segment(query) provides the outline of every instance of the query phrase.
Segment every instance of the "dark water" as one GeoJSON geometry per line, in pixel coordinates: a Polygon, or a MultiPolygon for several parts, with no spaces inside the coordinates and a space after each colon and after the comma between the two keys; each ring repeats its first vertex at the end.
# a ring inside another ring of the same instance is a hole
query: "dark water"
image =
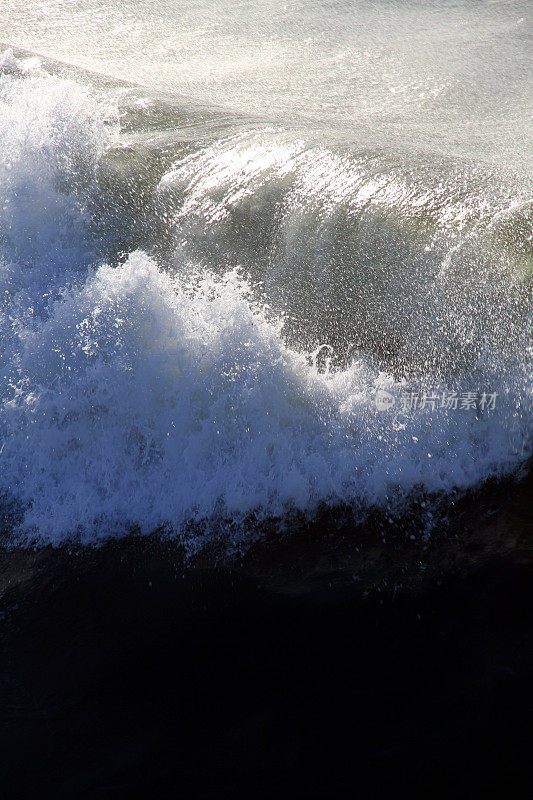
{"type": "Polygon", "coordinates": [[[125,539],[96,549],[13,552],[2,564],[1,702],[3,710],[0,766],[4,790],[12,797],[127,797],[132,796],[269,797],[280,792],[296,798],[378,797],[400,792],[412,796],[474,796],[491,791],[520,793],[529,785],[532,642],[531,483],[501,485],[496,493],[474,497],[455,513],[453,532],[425,546],[409,538],[413,527],[388,529],[386,543],[368,527],[356,535],[322,523],[276,548],[263,548],[245,559],[211,566],[206,561],[186,570],[175,543],[125,539]]]}

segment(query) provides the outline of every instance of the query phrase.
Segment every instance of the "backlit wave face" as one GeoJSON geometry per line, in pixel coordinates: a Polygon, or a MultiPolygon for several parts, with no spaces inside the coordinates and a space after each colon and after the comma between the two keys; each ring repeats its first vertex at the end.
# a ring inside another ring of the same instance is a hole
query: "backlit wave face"
{"type": "Polygon", "coordinates": [[[271,125],[227,123],[223,132],[204,121],[191,136],[192,111],[182,117],[151,94],[118,86],[96,91],[82,75],[77,81],[55,76],[34,62],[5,55],[0,83],[0,213],[1,349],[0,484],[8,541],[93,541],[111,534],[164,529],[184,538],[193,550],[217,530],[246,543],[246,520],[312,513],[322,504],[351,506],[357,515],[374,505],[398,511],[413,493],[451,492],[518,468],[531,453],[531,187],[521,173],[455,157],[343,142],[271,125]]]}
{"type": "Polygon", "coordinates": [[[156,192],[176,266],[188,261],[246,267],[251,278],[260,283],[265,299],[285,316],[284,333],[293,344],[310,350],[325,342],[334,348],[341,361],[356,349],[380,357],[397,375],[431,371],[444,377],[475,366],[480,355],[490,349],[511,350],[524,335],[523,323],[530,303],[532,206],[530,182],[508,179],[497,172],[455,160],[352,148],[333,148],[275,130],[238,134],[179,159],[162,179],[156,192]]]}

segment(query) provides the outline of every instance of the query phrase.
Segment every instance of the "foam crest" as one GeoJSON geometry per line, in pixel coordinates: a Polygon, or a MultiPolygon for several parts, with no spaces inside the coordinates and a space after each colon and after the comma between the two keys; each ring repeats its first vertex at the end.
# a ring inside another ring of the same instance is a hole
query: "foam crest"
{"type": "MultiPolygon", "coordinates": [[[[0,77],[0,184],[2,191],[2,204],[0,208],[0,241],[4,261],[15,263],[19,282],[23,283],[23,274],[31,282],[47,269],[47,282],[59,281],[65,272],[86,267],[91,257],[91,245],[88,239],[91,199],[96,189],[96,170],[99,159],[116,135],[116,128],[108,124],[114,110],[99,97],[75,82],[51,76],[35,65],[14,76],[12,68],[0,77]]],[[[2,59],[11,66],[21,64],[7,54],[2,59]]]]}
{"type": "Polygon", "coordinates": [[[313,513],[321,502],[350,504],[360,507],[397,500],[417,488],[432,492],[471,485],[487,475],[511,469],[523,458],[527,423],[514,395],[501,398],[501,408],[478,418],[474,413],[421,411],[418,415],[398,414],[402,386],[359,359],[343,372],[321,374],[303,357],[283,345],[279,325],[248,299],[249,289],[234,272],[221,280],[206,276],[195,286],[182,284],[161,271],[152,260],[139,251],[117,270],[102,265],[81,288],[68,291],[37,330],[25,337],[19,355],[20,377],[4,404],[1,488],[26,508],[18,529],[19,536],[58,543],[74,535],[88,541],[135,528],[145,533],[164,527],[179,535],[187,521],[216,523],[229,518],[235,523],[251,514],[258,520],[293,512],[313,513]],[[378,388],[398,399],[396,412],[379,411],[374,400],[378,388]]]}

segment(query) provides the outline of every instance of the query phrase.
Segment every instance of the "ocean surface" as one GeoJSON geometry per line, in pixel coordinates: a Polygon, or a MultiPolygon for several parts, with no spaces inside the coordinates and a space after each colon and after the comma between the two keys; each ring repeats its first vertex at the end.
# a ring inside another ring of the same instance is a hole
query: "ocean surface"
{"type": "Polygon", "coordinates": [[[95,0],[3,1],[0,16],[0,492],[4,544],[91,542],[133,532],[171,534],[194,552],[215,537],[242,548],[273,518],[280,526],[340,506],[358,519],[374,509],[400,515],[415,496],[430,509],[433,502],[522,469],[531,455],[533,386],[532,342],[533,210],[533,7],[527,0],[306,1],[102,2],[95,0]]]}

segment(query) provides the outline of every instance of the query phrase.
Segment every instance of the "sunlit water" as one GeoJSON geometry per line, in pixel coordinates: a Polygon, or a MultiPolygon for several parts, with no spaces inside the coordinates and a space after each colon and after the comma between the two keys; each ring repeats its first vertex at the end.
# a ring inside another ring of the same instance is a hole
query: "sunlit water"
{"type": "Polygon", "coordinates": [[[1,354],[0,481],[8,540],[90,540],[130,531],[169,530],[195,547],[223,530],[246,543],[249,521],[314,513],[322,504],[349,506],[358,516],[374,504],[396,513],[413,493],[437,494],[458,491],[521,467],[531,452],[531,287],[533,220],[531,165],[532,13],[528,2],[292,2],[120,3],[86,2],[8,3],[1,7],[0,36],[7,44],[0,77],[0,172],[1,354]],[[106,82],[18,51],[16,46],[112,77],[106,82]]]}

